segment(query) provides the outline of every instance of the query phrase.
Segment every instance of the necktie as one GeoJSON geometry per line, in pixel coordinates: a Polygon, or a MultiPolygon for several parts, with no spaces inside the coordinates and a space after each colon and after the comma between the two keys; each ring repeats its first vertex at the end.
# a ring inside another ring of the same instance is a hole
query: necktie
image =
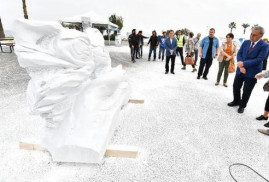
{"type": "Polygon", "coordinates": [[[248,51],[248,53],[252,51],[251,50],[253,49],[255,43],[253,41],[248,51]]]}

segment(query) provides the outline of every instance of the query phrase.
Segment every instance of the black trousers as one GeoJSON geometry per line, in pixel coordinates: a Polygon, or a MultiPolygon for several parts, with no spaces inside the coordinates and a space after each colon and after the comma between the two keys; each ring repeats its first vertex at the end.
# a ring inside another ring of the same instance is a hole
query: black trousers
{"type": "Polygon", "coordinates": [[[198,50],[194,50],[195,56],[195,66],[197,64],[198,56],[198,50]]]}
{"type": "Polygon", "coordinates": [[[208,71],[209,73],[209,68],[211,67],[213,59],[211,58],[204,58],[206,59],[201,58],[198,72],[198,74],[199,78],[202,74],[204,76],[202,77],[207,77],[208,71]],[[204,69],[205,66],[205,71],[204,69]]]}
{"type": "Polygon", "coordinates": [[[170,72],[174,72],[175,60],[175,55],[169,55],[171,56],[166,56],[166,61],[165,68],[166,72],[169,72],[169,64],[171,58],[171,68],[170,72]]]}
{"type": "Polygon", "coordinates": [[[265,111],[269,112],[269,95],[266,101],[265,107],[265,111]]]}
{"type": "Polygon", "coordinates": [[[234,79],[233,88],[234,102],[239,104],[239,107],[245,108],[247,105],[249,99],[251,95],[252,91],[255,86],[256,82],[257,84],[257,79],[255,78],[248,78],[246,77],[242,74],[238,75],[236,75],[234,79]],[[241,98],[241,91],[242,85],[243,87],[243,93],[241,98]],[[244,87],[243,85],[244,84],[244,87]]]}
{"type": "Polygon", "coordinates": [[[183,54],[183,47],[177,47],[176,52],[176,54],[180,56],[181,60],[183,66],[187,66],[186,65],[184,61],[183,54]]]}

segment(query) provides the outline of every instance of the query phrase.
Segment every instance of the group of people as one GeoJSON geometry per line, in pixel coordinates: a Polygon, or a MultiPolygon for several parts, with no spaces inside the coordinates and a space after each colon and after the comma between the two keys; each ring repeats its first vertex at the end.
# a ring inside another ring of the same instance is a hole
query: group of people
{"type": "MultiPolygon", "coordinates": [[[[197,79],[203,78],[204,80],[208,80],[207,76],[212,63],[213,59],[217,58],[219,62],[219,68],[215,85],[218,86],[220,82],[223,73],[224,73],[223,86],[228,87],[227,83],[228,75],[229,75],[228,68],[237,61],[237,68],[233,70],[236,72],[233,84],[233,101],[228,103],[228,107],[238,107],[237,112],[240,113],[244,113],[244,111],[250,98],[252,91],[257,83],[257,79],[269,77],[269,71],[263,72],[261,71],[266,69],[269,52],[269,44],[267,39],[261,40],[264,34],[264,30],[262,26],[257,26],[252,29],[250,40],[245,40],[239,49],[237,44],[233,42],[234,36],[231,32],[226,35],[226,40],[220,45],[219,41],[215,36],[215,29],[211,28],[209,31],[209,35],[200,40],[201,35],[199,32],[195,38],[193,38],[194,34],[190,32],[187,41],[179,29],[175,34],[173,30],[168,30],[168,37],[164,31],[162,36],[157,37],[156,31],[153,31],[148,43],[150,46],[150,50],[148,60],[150,61],[152,51],[154,54],[154,61],[156,58],[156,49],[159,45],[159,59],[164,60],[164,51],[166,56],[165,70],[165,74],[169,73],[174,74],[176,56],[179,56],[183,65],[182,70],[186,70],[186,65],[183,56],[183,50],[185,49],[186,53],[186,57],[193,57],[194,61],[191,65],[193,68],[193,72],[197,71],[195,67],[197,62],[198,56],[200,57],[200,62],[197,77],[197,79]],[[170,60],[172,65],[169,67],[170,60]],[[243,91],[241,95],[241,90],[243,91]]],[[[268,120],[269,114],[269,95],[268,97],[265,106],[264,114],[256,118],[258,120],[268,120]]],[[[269,136],[269,130],[259,129],[258,131],[269,136]]],[[[130,42],[130,37],[128,37],[132,54],[132,48],[136,48],[130,42]]],[[[269,122],[263,126],[269,127],[269,122]]]]}

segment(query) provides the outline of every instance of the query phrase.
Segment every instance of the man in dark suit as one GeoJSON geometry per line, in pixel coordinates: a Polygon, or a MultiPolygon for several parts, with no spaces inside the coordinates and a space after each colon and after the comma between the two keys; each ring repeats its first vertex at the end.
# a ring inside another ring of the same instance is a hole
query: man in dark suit
{"type": "Polygon", "coordinates": [[[175,74],[174,71],[175,60],[176,54],[177,45],[177,41],[174,37],[174,32],[173,30],[169,30],[169,38],[167,38],[165,42],[166,58],[165,70],[165,74],[168,74],[169,70],[169,62],[171,58],[171,68],[170,72],[173,74],[175,74]]]}
{"type": "Polygon", "coordinates": [[[264,29],[259,26],[253,28],[250,36],[250,40],[244,41],[238,52],[237,57],[238,62],[237,67],[236,75],[234,81],[233,88],[233,92],[234,100],[227,105],[231,107],[235,106],[239,106],[238,113],[243,113],[245,107],[246,107],[252,91],[257,81],[255,77],[256,74],[262,71],[263,60],[264,60],[268,52],[268,45],[261,39],[264,33],[264,29]],[[243,85],[243,93],[241,98],[241,89],[243,85]]]}

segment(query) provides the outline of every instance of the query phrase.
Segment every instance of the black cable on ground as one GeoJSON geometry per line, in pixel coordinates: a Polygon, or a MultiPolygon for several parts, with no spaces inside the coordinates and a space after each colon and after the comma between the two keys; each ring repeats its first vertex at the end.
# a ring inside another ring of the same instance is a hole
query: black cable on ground
{"type": "Polygon", "coordinates": [[[229,166],[229,172],[234,181],[237,182],[237,181],[234,177],[231,172],[231,167],[234,166],[244,166],[248,168],[254,172],[263,179],[267,182],[269,182],[269,180],[264,177],[255,170],[249,166],[241,163],[235,163],[229,166]]]}

